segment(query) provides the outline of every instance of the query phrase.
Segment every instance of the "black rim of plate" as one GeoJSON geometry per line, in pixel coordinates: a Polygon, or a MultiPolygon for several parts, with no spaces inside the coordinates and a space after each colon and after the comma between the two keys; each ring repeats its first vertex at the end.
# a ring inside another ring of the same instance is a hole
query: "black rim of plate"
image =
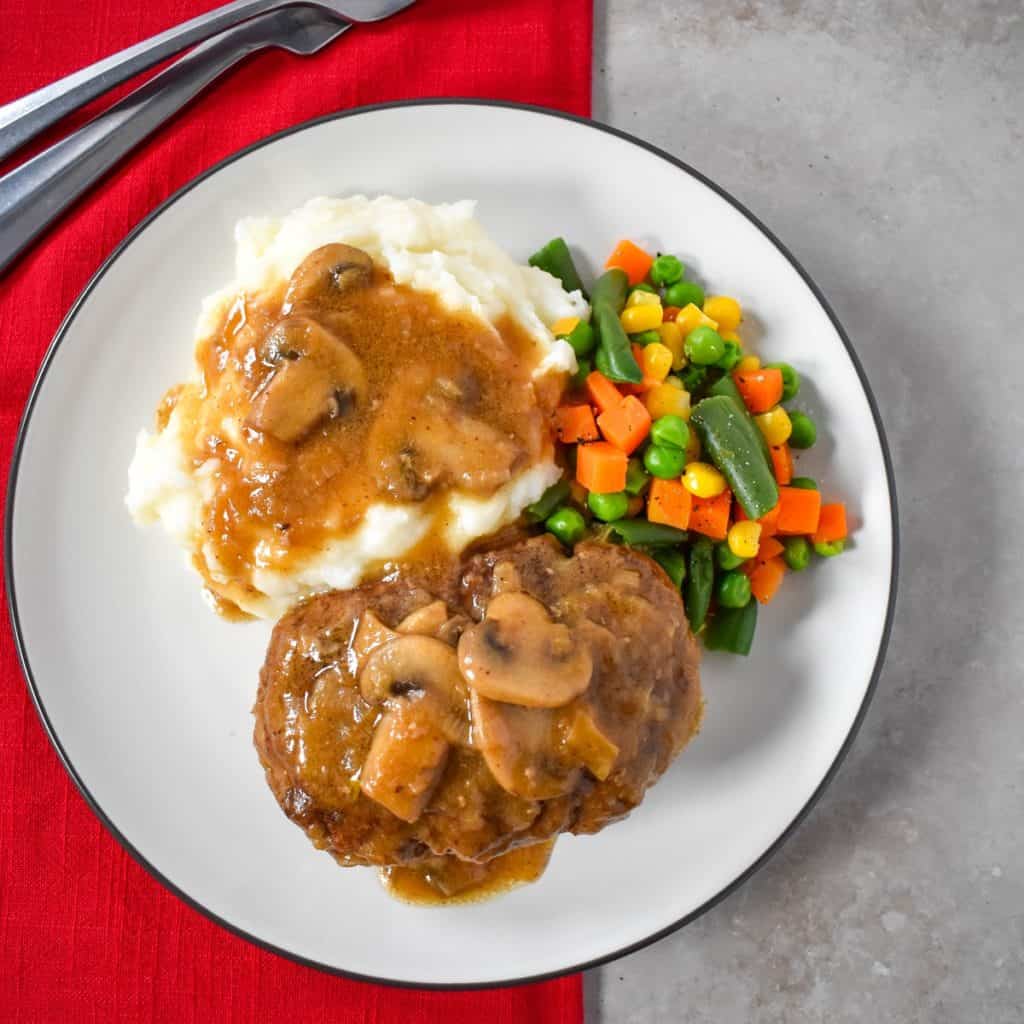
{"type": "Polygon", "coordinates": [[[628,133],[580,116],[533,105],[468,98],[436,98],[376,104],[314,118],[251,144],[195,177],[146,216],[103,262],[65,316],[40,366],[22,417],[12,457],[4,522],[5,583],[16,649],[34,704],[52,745],[80,793],[107,830],[139,865],[181,900],[229,932],[261,948],[301,964],[347,978],[395,987],[437,990],[478,990],[539,982],[594,968],[641,950],[696,920],[740,887],[772,857],[808,815],[835,776],[859,730],[875,692],[891,634],[896,598],[899,557],[899,537],[896,488],[890,452],[878,406],[862,365],[842,325],[817,285],[787,247],[737,199],[685,162],[628,133]],[[641,940],[591,960],[533,976],[472,983],[407,982],[361,974],[314,961],[255,936],[216,915],[170,881],[131,844],[102,809],[71,762],[51,724],[31,669],[20,626],[14,582],[12,529],[18,470],[30,421],[48,370],[78,311],[107,272],[136,237],[193,188],[227,166],[280,139],[324,123],[396,108],[444,105],[498,107],[579,123],[647,151],[702,183],[733,206],[768,239],[797,272],[826,313],[841,340],[857,374],[871,410],[883,458],[891,511],[892,547],[889,598],[876,660],[860,707],[845,740],[828,771],[803,808],[773,843],[739,876],[695,910],[641,940]]]}

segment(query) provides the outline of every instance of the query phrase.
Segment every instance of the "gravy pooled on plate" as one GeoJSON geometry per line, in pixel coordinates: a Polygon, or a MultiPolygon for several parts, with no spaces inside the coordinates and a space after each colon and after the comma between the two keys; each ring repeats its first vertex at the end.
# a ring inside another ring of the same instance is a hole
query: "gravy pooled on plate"
{"type": "MultiPolygon", "coordinates": [[[[200,378],[169,392],[157,415],[162,429],[176,410],[193,466],[217,466],[204,476],[203,541],[193,560],[223,612],[257,594],[251,582],[254,571],[287,572],[309,560],[335,539],[355,529],[373,504],[415,504],[435,512],[452,491],[488,498],[551,448],[545,421],[555,396],[553,387],[533,381],[538,356],[535,341],[509,316],[495,326],[470,313],[447,311],[435,295],[396,284],[359,249],[337,243],[315,250],[301,263],[280,295],[240,295],[196,351],[200,378]]],[[[439,542],[440,518],[424,543],[439,542]]]]}

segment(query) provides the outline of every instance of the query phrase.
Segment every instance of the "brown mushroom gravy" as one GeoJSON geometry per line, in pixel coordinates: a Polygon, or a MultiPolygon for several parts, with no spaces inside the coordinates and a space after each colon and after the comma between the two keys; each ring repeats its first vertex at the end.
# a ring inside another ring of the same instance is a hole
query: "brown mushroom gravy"
{"type": "MultiPolygon", "coordinates": [[[[447,311],[436,297],[396,283],[363,252],[345,245],[328,245],[311,253],[278,294],[239,295],[197,349],[198,378],[169,392],[156,413],[159,431],[176,410],[189,458],[204,480],[204,544],[194,560],[223,611],[243,594],[256,595],[250,579],[255,568],[284,572],[301,564],[353,529],[373,502],[417,502],[436,514],[452,488],[486,497],[551,450],[546,420],[556,397],[557,380],[536,387],[532,375],[538,361],[537,343],[510,317],[495,326],[470,313],[447,311]]],[[[441,545],[439,520],[424,547],[441,545]]]]}
{"type": "Polygon", "coordinates": [[[650,558],[629,548],[590,541],[569,555],[548,535],[484,550],[428,574],[411,567],[384,580],[311,598],[291,610],[276,626],[261,675],[254,738],[269,784],[285,812],[341,864],[385,867],[388,885],[407,900],[474,898],[540,872],[547,855],[512,857],[509,852],[537,848],[562,832],[591,833],[628,814],[697,730],[702,708],[696,643],[688,627],[678,590],[650,558]]]}

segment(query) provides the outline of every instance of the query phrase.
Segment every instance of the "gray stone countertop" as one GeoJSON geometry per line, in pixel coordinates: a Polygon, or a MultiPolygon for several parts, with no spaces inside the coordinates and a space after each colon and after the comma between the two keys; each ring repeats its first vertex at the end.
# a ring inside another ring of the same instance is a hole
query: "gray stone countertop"
{"type": "Polygon", "coordinates": [[[901,588],[890,651],[873,704],[854,748],[822,800],[774,859],[743,887],[691,926],[647,949],[586,975],[588,1022],[698,1024],[899,1022],[1017,1024],[1024,1019],[1024,492],[1024,343],[1019,334],[1024,318],[1024,4],[1015,0],[596,0],[595,117],[647,139],[691,163],[737,197],[778,234],[823,289],[855,344],[878,398],[894,456],[901,510],[901,588]]]}

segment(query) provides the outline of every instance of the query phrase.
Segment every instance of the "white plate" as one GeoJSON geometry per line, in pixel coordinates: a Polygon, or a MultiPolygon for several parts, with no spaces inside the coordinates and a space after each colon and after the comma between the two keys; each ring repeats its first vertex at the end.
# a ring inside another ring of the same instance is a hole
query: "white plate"
{"type": "Polygon", "coordinates": [[[887,636],[895,583],[895,505],[882,428],[849,343],[807,276],[751,216],[697,173],[641,142],[581,120],[507,105],[438,101],[361,110],[297,128],[232,158],[181,191],[136,230],[88,285],[54,340],[28,408],[12,472],[7,525],[8,593],[27,678],[47,729],[75,782],[114,835],[160,880],[225,926],[289,956],[340,972],[396,983],[465,986],[530,979],[591,965],[635,949],[695,917],[757,867],[814,802],[851,740],[875,683],[887,636]],[[199,300],[233,275],[233,224],[245,214],[286,212],[313,196],[358,192],[448,200],[477,198],[480,220],[519,259],[556,233],[568,237],[592,269],[620,236],[676,252],[713,291],[738,296],[751,317],[747,332],[762,354],[797,365],[809,383],[801,397],[819,422],[821,442],[798,466],[850,503],[858,533],[850,553],[791,580],[762,618],[751,658],[707,657],[704,672],[708,706],[705,729],[631,818],[596,837],[563,838],[542,881],[488,903],[444,909],[411,907],[387,898],[371,870],[341,870],[279,812],[252,748],[250,710],[269,626],[227,624],[205,609],[197,580],[162,533],[135,529],[122,504],[134,438],[167,386],[186,375],[199,300]]]}

